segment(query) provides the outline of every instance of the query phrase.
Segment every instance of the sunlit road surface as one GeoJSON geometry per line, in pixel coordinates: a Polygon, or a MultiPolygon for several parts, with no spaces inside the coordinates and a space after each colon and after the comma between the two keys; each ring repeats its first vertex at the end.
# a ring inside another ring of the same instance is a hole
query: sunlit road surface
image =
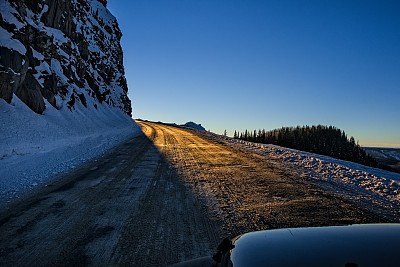
{"type": "Polygon", "coordinates": [[[139,122],[144,133],[119,147],[111,154],[81,168],[1,211],[0,216],[0,266],[86,265],[97,266],[123,265],[140,266],[162,266],[202,256],[211,255],[220,241],[225,237],[256,230],[288,227],[334,225],[361,223],[385,222],[381,217],[325,191],[284,169],[280,169],[261,157],[239,149],[199,132],[150,122],[139,122]]]}

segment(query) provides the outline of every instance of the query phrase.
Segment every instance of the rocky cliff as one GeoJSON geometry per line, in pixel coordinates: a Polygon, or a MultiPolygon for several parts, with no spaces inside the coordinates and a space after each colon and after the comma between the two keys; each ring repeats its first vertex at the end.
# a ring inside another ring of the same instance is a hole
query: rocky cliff
{"type": "Polygon", "coordinates": [[[96,108],[98,104],[107,104],[118,108],[131,115],[131,103],[127,96],[127,84],[124,76],[123,57],[120,43],[121,33],[115,18],[106,8],[107,0],[45,0],[41,1],[23,0],[0,0],[0,9],[1,13],[0,28],[0,97],[10,104],[14,94],[35,112],[41,114],[49,103],[57,109],[68,108],[72,111],[79,102],[87,108],[89,104],[96,108]]]}

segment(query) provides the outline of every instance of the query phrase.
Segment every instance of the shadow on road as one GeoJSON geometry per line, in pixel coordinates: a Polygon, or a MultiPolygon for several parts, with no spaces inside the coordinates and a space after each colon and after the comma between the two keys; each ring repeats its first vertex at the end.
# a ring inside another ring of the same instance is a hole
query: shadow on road
{"type": "Polygon", "coordinates": [[[197,257],[211,254],[220,238],[218,222],[211,219],[204,206],[198,202],[176,171],[171,167],[166,159],[153,142],[154,138],[141,134],[128,142],[116,148],[109,154],[79,168],[48,185],[28,194],[18,201],[7,206],[0,212],[0,265],[5,266],[32,265],[107,265],[162,266],[197,257]]]}

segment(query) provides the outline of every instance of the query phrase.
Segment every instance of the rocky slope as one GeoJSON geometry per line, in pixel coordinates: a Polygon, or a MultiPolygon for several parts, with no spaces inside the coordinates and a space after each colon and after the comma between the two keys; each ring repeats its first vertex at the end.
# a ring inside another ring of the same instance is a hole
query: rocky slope
{"type": "Polygon", "coordinates": [[[120,42],[121,34],[116,20],[106,8],[106,1],[84,0],[0,0],[0,176],[0,207],[36,187],[44,186],[85,163],[93,160],[140,133],[140,129],[131,117],[131,104],[128,98],[120,42]]]}
{"type": "Polygon", "coordinates": [[[58,109],[67,108],[73,111],[78,101],[87,108],[89,104],[97,109],[97,105],[105,103],[111,107],[117,107],[129,115],[131,114],[131,103],[127,96],[127,86],[124,73],[122,50],[120,44],[121,33],[115,18],[106,8],[107,0],[45,0],[41,1],[19,0],[0,0],[1,17],[0,22],[0,95],[6,102],[11,103],[14,94],[36,113],[42,114],[48,104],[58,109]]]}

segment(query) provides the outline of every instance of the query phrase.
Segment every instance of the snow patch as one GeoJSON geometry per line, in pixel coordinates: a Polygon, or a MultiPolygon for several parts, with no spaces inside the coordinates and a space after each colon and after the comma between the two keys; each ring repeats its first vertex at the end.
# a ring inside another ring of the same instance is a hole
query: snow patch
{"type": "Polygon", "coordinates": [[[60,63],[57,59],[53,58],[51,60],[51,68],[56,75],[57,75],[60,80],[61,83],[63,84],[67,84],[68,82],[68,78],[64,75],[63,70],[60,63]]]}
{"type": "Polygon", "coordinates": [[[19,16],[17,11],[11,6],[9,2],[2,0],[0,3],[0,12],[4,21],[10,24],[14,24],[15,25],[17,30],[18,30],[24,26],[26,25],[22,23],[15,17],[18,16],[19,16]]]}
{"type": "Polygon", "coordinates": [[[12,50],[19,52],[21,55],[25,55],[26,53],[26,49],[25,47],[19,40],[15,39],[12,38],[12,34],[8,32],[8,31],[1,27],[0,28],[0,46],[5,47],[12,50]]]}
{"type": "Polygon", "coordinates": [[[36,59],[37,59],[41,61],[44,60],[44,56],[43,55],[32,48],[31,47],[33,55],[36,59]]]}
{"type": "Polygon", "coordinates": [[[27,191],[33,186],[44,185],[51,182],[59,173],[65,173],[81,164],[105,153],[110,149],[138,134],[140,130],[134,121],[120,109],[97,103],[97,108],[86,108],[78,102],[73,113],[65,107],[57,110],[46,101],[46,109],[42,115],[37,114],[30,110],[15,94],[10,105],[0,98],[0,135],[3,139],[0,143],[0,203],[5,203],[27,191]]]}

